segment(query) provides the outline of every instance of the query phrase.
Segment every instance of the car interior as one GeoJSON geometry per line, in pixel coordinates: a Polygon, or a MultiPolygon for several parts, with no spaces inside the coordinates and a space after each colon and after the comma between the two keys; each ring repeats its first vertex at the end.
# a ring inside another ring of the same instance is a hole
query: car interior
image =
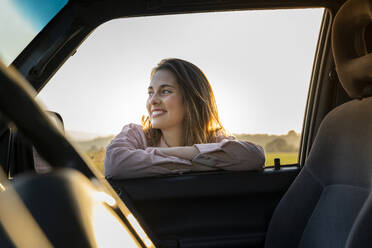
{"type": "Polygon", "coordinates": [[[0,194],[2,205],[0,209],[0,247],[28,247],[24,242],[35,242],[30,247],[107,247],[131,246],[123,243],[116,245],[98,242],[98,234],[92,231],[94,223],[90,214],[101,202],[94,197],[95,192],[104,192],[115,201],[115,206],[105,203],[103,209],[121,223],[120,231],[114,232],[115,225],[105,222],[105,243],[127,235],[135,247],[303,247],[371,247],[372,211],[371,185],[372,173],[372,97],[371,71],[372,3],[366,0],[330,1],[320,0],[211,1],[207,0],[191,1],[184,0],[176,1],[142,0],[131,2],[111,0],[103,1],[70,0],[14,61],[9,68],[0,62],[0,162],[6,174],[0,177],[0,194]],[[259,171],[212,171],[175,175],[119,180],[105,179],[90,162],[63,134],[52,122],[49,116],[34,99],[37,94],[91,32],[102,23],[117,18],[184,13],[255,9],[306,8],[324,7],[325,9],[316,52],[304,120],[298,164],[266,168],[259,171]],[[33,146],[54,170],[40,175],[34,172],[33,146]],[[16,206],[25,204],[26,209],[22,215],[16,206]],[[142,228],[137,228],[130,216],[134,216],[142,228]],[[41,229],[31,227],[37,224],[41,229]]]}

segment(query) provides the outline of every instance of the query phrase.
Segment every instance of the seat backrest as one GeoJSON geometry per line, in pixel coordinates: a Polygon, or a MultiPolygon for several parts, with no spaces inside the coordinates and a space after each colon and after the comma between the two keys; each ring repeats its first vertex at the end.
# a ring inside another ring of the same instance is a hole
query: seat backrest
{"type": "Polygon", "coordinates": [[[341,7],[335,18],[332,33],[332,45],[336,68],[340,81],[350,97],[355,99],[340,106],[331,111],[324,119],[319,128],[310,153],[304,167],[279,204],[273,215],[266,237],[265,248],[282,247],[290,248],[295,247],[308,248],[327,247],[360,247],[363,238],[359,238],[358,230],[366,230],[364,216],[372,216],[372,212],[367,211],[369,204],[372,208],[371,190],[372,168],[372,74],[370,69],[372,64],[372,58],[368,53],[365,41],[365,29],[372,21],[372,2],[365,0],[350,0],[341,7]]]}
{"type": "Polygon", "coordinates": [[[371,247],[372,241],[372,237],[371,233],[372,227],[372,196],[370,193],[370,195],[363,207],[352,229],[348,239],[346,247],[349,248],[367,248],[371,247]]]}
{"type": "Polygon", "coordinates": [[[279,247],[328,247],[344,247],[352,227],[357,217],[370,193],[372,173],[372,97],[361,100],[354,100],[338,107],[328,114],[320,127],[308,159],[304,167],[279,204],[273,215],[267,234],[266,243],[266,248],[279,247]]]}

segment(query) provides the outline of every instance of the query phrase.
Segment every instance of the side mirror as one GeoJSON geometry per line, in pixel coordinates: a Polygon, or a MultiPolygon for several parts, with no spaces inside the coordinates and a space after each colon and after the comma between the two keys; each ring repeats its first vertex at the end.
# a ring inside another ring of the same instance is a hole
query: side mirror
{"type": "MultiPolygon", "coordinates": [[[[50,165],[41,157],[34,147],[32,147],[34,164],[34,168],[37,173],[42,173],[49,172],[51,169],[50,165]]],[[[46,113],[49,118],[57,128],[58,129],[63,133],[61,134],[65,134],[63,118],[62,117],[59,113],[52,111],[46,111],[46,113]]]]}
{"type": "MultiPolygon", "coordinates": [[[[38,173],[44,173],[50,171],[51,167],[49,165],[38,153],[32,144],[28,140],[15,130],[11,130],[9,140],[7,144],[7,154],[5,170],[9,178],[26,171],[35,171],[38,173]]],[[[63,119],[60,114],[56,112],[50,111],[46,111],[46,114],[50,119],[55,126],[65,135],[63,119]]]]}

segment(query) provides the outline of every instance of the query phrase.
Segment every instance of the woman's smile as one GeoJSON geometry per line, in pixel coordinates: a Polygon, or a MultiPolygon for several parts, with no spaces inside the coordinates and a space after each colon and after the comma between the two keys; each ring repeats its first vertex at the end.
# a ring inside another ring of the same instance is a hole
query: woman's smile
{"type": "Polygon", "coordinates": [[[156,110],[152,110],[151,115],[152,118],[156,118],[161,116],[167,112],[164,110],[158,109],[154,109],[156,110]]]}

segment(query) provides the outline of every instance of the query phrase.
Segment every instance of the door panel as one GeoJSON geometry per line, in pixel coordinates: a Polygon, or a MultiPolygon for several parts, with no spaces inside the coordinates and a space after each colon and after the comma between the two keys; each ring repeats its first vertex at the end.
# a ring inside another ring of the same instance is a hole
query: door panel
{"type": "Polygon", "coordinates": [[[143,226],[161,247],[263,247],[266,229],[275,208],[281,198],[295,178],[299,171],[298,167],[293,166],[275,170],[271,168],[260,171],[230,172],[223,171],[162,177],[124,180],[111,180],[110,182],[143,226]]]}

